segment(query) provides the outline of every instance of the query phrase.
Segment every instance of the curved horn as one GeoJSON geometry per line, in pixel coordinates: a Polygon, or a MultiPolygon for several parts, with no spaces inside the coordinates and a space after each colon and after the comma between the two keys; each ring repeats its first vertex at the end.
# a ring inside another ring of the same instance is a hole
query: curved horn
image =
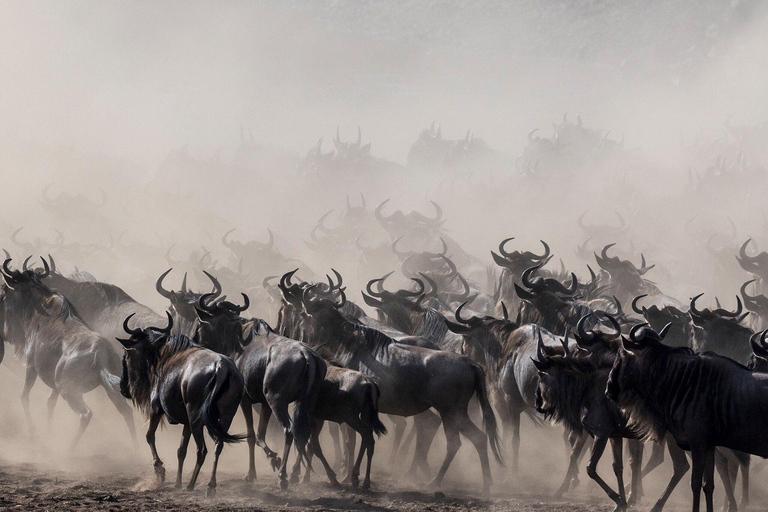
{"type": "Polygon", "coordinates": [[[630,340],[633,342],[638,343],[644,340],[646,336],[645,330],[639,338],[637,336],[639,331],[644,328],[649,327],[649,324],[645,322],[633,326],[630,330],[630,340]]]}
{"type": "Polygon", "coordinates": [[[28,263],[32,256],[30,255],[31,256],[27,256],[23,262],[22,266],[22,270],[25,271],[29,270],[28,267],[28,263]]]}
{"type": "Polygon", "coordinates": [[[426,274],[420,271],[419,274],[426,282],[430,287],[430,291],[426,295],[427,298],[432,298],[437,296],[438,290],[438,286],[436,282],[430,277],[426,274]]]}
{"type": "Polygon", "coordinates": [[[550,256],[551,252],[550,248],[547,244],[547,243],[542,240],[540,240],[540,242],[543,246],[545,251],[543,255],[539,256],[540,255],[534,255],[534,258],[539,260],[541,261],[546,259],[550,256]]]}
{"type": "Polygon", "coordinates": [[[565,336],[560,340],[564,350],[565,357],[568,358],[571,356],[571,352],[568,345],[569,337],[569,332],[566,328],[565,336]]]}
{"type": "Polygon", "coordinates": [[[501,302],[503,317],[503,318],[505,321],[509,321],[509,317],[507,308],[504,302],[502,300],[501,302]]]}
{"type": "Polygon", "coordinates": [[[163,288],[162,284],[164,279],[172,270],[170,267],[167,271],[160,275],[156,282],[156,291],[162,296],[167,299],[171,299],[173,292],[167,290],[163,288]]]}
{"type": "Polygon", "coordinates": [[[212,293],[214,297],[218,297],[222,291],[222,287],[218,279],[205,270],[203,272],[209,279],[213,283],[213,288],[212,293]]]}
{"type": "Polygon", "coordinates": [[[245,293],[241,293],[244,300],[243,306],[238,306],[234,304],[228,304],[228,308],[233,312],[238,314],[246,311],[249,307],[250,303],[249,298],[245,293]]]}
{"type": "Polygon", "coordinates": [[[49,254],[48,253],[48,257],[50,265],[51,273],[54,273],[54,275],[57,271],[56,264],[54,258],[49,254]]]}
{"type": "Polygon", "coordinates": [[[222,236],[222,244],[226,247],[232,249],[232,243],[228,241],[228,237],[232,232],[236,230],[236,228],[233,228],[228,231],[222,236]]]}
{"type": "Polygon", "coordinates": [[[408,291],[404,290],[400,293],[404,296],[412,297],[419,296],[423,294],[425,290],[425,286],[424,282],[420,279],[416,278],[411,278],[411,280],[415,282],[420,288],[414,291],[408,291]]]}
{"type": "Polygon", "coordinates": [[[545,352],[544,347],[545,347],[542,336],[541,331],[541,327],[537,326],[538,333],[537,352],[537,359],[542,362],[547,361],[548,357],[545,352]]]}
{"type": "Polygon", "coordinates": [[[510,253],[505,250],[505,245],[509,242],[515,239],[515,237],[510,237],[503,240],[502,241],[499,245],[499,252],[504,258],[509,259],[513,257],[513,253],[510,253]]]}
{"type": "Polygon", "coordinates": [[[51,270],[46,259],[41,257],[41,260],[43,264],[44,270],[40,271],[36,274],[41,278],[45,278],[47,277],[51,274],[51,270]]]}
{"type": "Polygon", "coordinates": [[[667,334],[672,325],[672,322],[668,322],[662,329],[658,334],[659,338],[659,340],[663,340],[667,334]]]}
{"type": "Polygon", "coordinates": [[[752,261],[757,258],[751,257],[746,254],[746,248],[752,240],[751,238],[747,240],[740,246],[739,253],[739,257],[742,261],[747,262],[754,262],[752,261]]]}
{"type": "Polygon", "coordinates": [[[695,304],[696,300],[705,294],[703,293],[700,294],[692,298],[691,299],[689,308],[692,313],[697,316],[702,316],[703,312],[696,309],[695,304]]]}
{"type": "Polygon", "coordinates": [[[729,312],[723,309],[719,309],[715,312],[719,315],[723,317],[732,318],[738,317],[742,313],[743,305],[739,296],[737,296],[737,308],[735,312],[729,312]]]}
{"type": "Polygon", "coordinates": [[[455,313],[455,317],[457,321],[461,323],[466,325],[470,325],[471,323],[472,318],[468,319],[463,319],[461,316],[461,312],[467,303],[467,301],[464,301],[457,309],[455,313]]]}
{"type": "Polygon", "coordinates": [[[632,302],[632,308],[635,313],[642,315],[644,315],[645,308],[641,309],[639,309],[638,304],[637,304],[639,300],[647,296],[649,294],[643,294],[635,297],[632,302]]]}
{"type": "Polygon", "coordinates": [[[379,223],[383,225],[389,221],[391,217],[387,217],[382,214],[383,207],[389,202],[389,198],[383,201],[375,208],[374,213],[375,217],[379,223]]]}
{"type": "Polygon", "coordinates": [[[541,265],[535,265],[530,267],[524,271],[521,277],[521,281],[523,285],[527,288],[532,289],[536,284],[530,280],[531,275],[540,268],[541,265]]]}
{"type": "Polygon", "coordinates": [[[594,313],[589,313],[589,314],[582,316],[577,323],[577,331],[579,338],[580,338],[586,341],[591,341],[595,336],[593,332],[587,332],[584,325],[588,317],[594,313]]]}
{"type": "Polygon", "coordinates": [[[603,312],[603,316],[607,319],[608,319],[612,326],[616,332],[615,335],[620,335],[621,333],[621,326],[617,319],[611,315],[607,313],[603,312]]]}
{"type": "Polygon", "coordinates": [[[137,336],[137,335],[141,334],[142,330],[137,328],[138,329],[131,329],[128,324],[130,320],[136,313],[133,313],[128,316],[125,319],[123,323],[123,328],[128,335],[133,336],[137,336]]]}
{"type": "Polygon", "coordinates": [[[172,316],[170,312],[166,311],[166,314],[168,319],[168,323],[166,327],[162,329],[158,328],[153,328],[153,330],[155,330],[161,333],[166,334],[170,334],[171,330],[173,326],[173,320],[172,316]]]}
{"type": "Polygon", "coordinates": [[[373,290],[372,285],[376,283],[382,284],[394,271],[393,271],[386,274],[380,278],[371,280],[367,283],[366,288],[367,293],[371,296],[381,298],[383,295],[383,293],[379,293],[373,290]]]}
{"type": "Polygon", "coordinates": [[[187,288],[187,272],[185,272],[183,278],[181,285],[181,291],[182,293],[186,293],[188,291],[187,288]]]}
{"type": "Polygon", "coordinates": [[[391,246],[392,251],[398,258],[403,259],[413,254],[413,251],[409,251],[403,252],[397,250],[397,244],[403,237],[402,235],[394,240],[391,246]]]}

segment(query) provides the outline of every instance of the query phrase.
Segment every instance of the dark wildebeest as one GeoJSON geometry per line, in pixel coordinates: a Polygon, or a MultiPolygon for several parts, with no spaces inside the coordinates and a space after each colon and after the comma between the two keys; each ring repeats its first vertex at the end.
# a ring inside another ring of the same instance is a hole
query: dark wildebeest
{"type": "Polygon", "coordinates": [[[758,294],[753,296],[748,294],[746,290],[749,284],[756,282],[756,278],[751,280],[747,281],[741,286],[740,291],[746,309],[753,313],[751,322],[750,323],[754,330],[761,330],[768,327],[768,297],[763,294],[758,294]]]}
{"type": "Polygon", "coordinates": [[[693,325],[689,314],[671,305],[665,305],[661,307],[654,305],[647,307],[639,307],[639,300],[647,296],[647,294],[643,294],[633,298],[631,306],[633,311],[644,318],[654,330],[659,331],[668,324],[670,324],[664,340],[666,345],[676,347],[683,347],[690,346],[693,335],[693,325]]]}
{"type": "MultiPolygon", "coordinates": [[[[358,455],[351,472],[351,482],[354,487],[359,486],[359,472],[363,457],[367,452],[367,463],[366,474],[363,484],[363,489],[370,489],[370,476],[375,445],[374,433],[379,436],[387,433],[386,427],[380,421],[378,415],[378,402],[380,391],[373,379],[357,371],[329,364],[325,379],[321,383],[316,405],[313,413],[314,421],[312,432],[310,459],[312,454],[317,455],[321,462],[332,485],[337,485],[336,475],[324,457],[319,441],[319,434],[325,421],[345,424],[361,435],[362,441],[358,455]]],[[[294,464],[293,477],[298,478],[301,460],[299,457],[294,464]]],[[[309,482],[311,471],[305,471],[304,482],[309,482]]]]}
{"type": "Polygon", "coordinates": [[[607,250],[617,244],[613,243],[603,247],[600,257],[595,252],[594,256],[599,266],[610,274],[610,281],[607,293],[616,297],[624,305],[635,296],[642,293],[656,295],[660,293],[655,285],[642,277],[656,265],[646,265],[645,257],[641,253],[641,266],[637,267],[630,261],[621,259],[617,256],[610,257],[607,250]]]}
{"type": "MultiPolygon", "coordinates": [[[[604,395],[612,362],[603,356],[596,360],[591,357],[594,346],[606,336],[601,332],[584,332],[582,327],[582,336],[576,337],[579,348],[585,350],[572,353],[564,340],[564,355],[548,356],[542,348],[538,357],[534,362],[539,372],[539,384],[536,397],[536,410],[548,419],[563,423],[571,431],[585,430],[595,439],[587,472],[616,504],[616,510],[626,510],[627,506],[637,503],[642,494],[642,477],[646,472],[641,472],[643,445],[627,425],[627,419],[622,415],[617,406],[604,395]],[[612,443],[613,453],[613,468],[618,482],[618,492],[614,491],[597,473],[597,465],[609,439],[612,443]],[[629,499],[624,498],[622,440],[627,438],[630,455],[631,479],[631,491],[629,499]]],[[[660,511],[677,484],[689,468],[685,453],[673,442],[668,442],[667,446],[674,465],[674,473],[666,489],[652,510],[660,511]]],[[[571,460],[573,468],[569,471],[575,471],[576,457],[571,460]]],[[[616,332],[612,338],[617,338],[621,332],[616,332]]]]}
{"type": "Polygon", "coordinates": [[[744,270],[753,274],[759,279],[756,285],[761,293],[768,293],[768,253],[763,251],[754,256],[747,255],[746,250],[752,239],[749,239],[742,244],[736,257],[740,265],[744,270]]]}
{"type": "Polygon", "coordinates": [[[519,251],[507,252],[504,246],[516,237],[510,237],[503,240],[498,247],[499,253],[490,251],[495,263],[503,269],[494,293],[495,312],[497,316],[502,314],[502,303],[513,312],[519,310],[521,304],[519,296],[515,292],[514,285],[522,285],[521,276],[525,270],[536,265],[545,265],[551,258],[551,252],[549,247],[542,239],[541,243],[544,247],[544,252],[541,256],[528,251],[523,252],[519,251]]]}
{"type": "Polygon", "coordinates": [[[170,335],[174,320],[168,312],[168,324],[165,328],[153,327],[134,329],[129,327],[130,316],[124,320],[124,329],[131,338],[118,340],[125,348],[120,386],[123,396],[130,399],[148,417],[149,423],[146,438],[153,456],[155,473],[160,482],[164,481],[165,471],[155,445],[155,433],[163,418],[172,424],[182,424],[184,428],[178,454],[177,488],[181,488],[182,470],[190,437],[194,437],[197,448],[197,460],[187,490],[193,490],[207,452],[203,432],[205,428],[216,445],[212,472],[206,495],[212,498],[216,492],[216,471],[223,444],[240,441],[243,437],[229,434],[228,430],[235,415],[243,394],[243,378],[232,360],[198,345],[185,335],[170,335]]]}
{"type": "MultiPolygon", "coordinates": [[[[156,282],[156,290],[160,295],[169,300],[171,304],[169,309],[174,319],[173,334],[183,334],[191,337],[194,333],[198,319],[195,308],[198,303],[198,300],[202,294],[187,290],[185,273],[180,290],[168,290],[163,287],[163,282],[165,278],[173,269],[171,268],[159,276],[156,282]]],[[[213,290],[206,296],[211,300],[218,298],[220,296],[222,289],[221,285],[217,279],[206,271],[203,271],[213,284],[213,290]]]]}
{"type": "Polygon", "coordinates": [[[312,419],[322,383],[327,371],[327,364],[316,352],[300,342],[284,337],[276,333],[262,320],[254,318],[243,322],[241,328],[244,350],[238,361],[238,366],[244,377],[246,385],[241,407],[246,420],[249,450],[249,470],[246,480],[253,481],[256,477],[254,451],[257,444],[263,449],[275,469],[279,469],[280,486],[284,491],[288,485],[287,470],[288,456],[294,439],[300,459],[305,457],[304,449],[311,436],[312,419]],[[282,460],[266,444],[266,429],[273,411],[285,432],[285,444],[282,460]],[[253,406],[258,403],[262,404],[257,433],[253,427],[253,406]],[[289,404],[296,402],[292,419],[288,410],[289,404]]]}
{"type": "MultiPolygon", "coordinates": [[[[439,486],[461,443],[459,433],[465,435],[475,446],[481,461],[484,492],[489,492],[492,483],[488,455],[488,442],[498,462],[502,461],[496,430],[496,418],[488,400],[484,372],[481,366],[465,356],[443,351],[437,351],[400,344],[379,331],[348,321],[338,310],[344,305],[345,299],[341,291],[341,304],[325,298],[304,297],[305,314],[302,320],[303,339],[346,367],[357,370],[374,378],[381,391],[379,406],[381,412],[406,416],[418,414],[433,407],[440,414],[447,439],[447,454],[440,469],[432,482],[433,486],[439,486]],[[467,407],[470,399],[477,394],[481,407],[485,433],[476,427],[468,416],[467,407]]],[[[424,446],[423,435],[421,431],[417,435],[417,448],[424,446]]]]}
{"type": "MultiPolygon", "coordinates": [[[[691,485],[693,494],[693,512],[699,512],[702,483],[708,512],[714,512],[713,498],[715,457],[715,448],[719,446],[768,458],[768,433],[764,427],[767,421],[764,404],[768,401],[768,375],[754,372],[730,359],[710,353],[697,354],[687,347],[674,348],[663,345],[661,336],[644,324],[639,324],[631,330],[629,339],[623,338],[606,386],[606,395],[619,405],[623,413],[629,417],[629,424],[641,437],[661,439],[669,432],[681,448],[692,451],[691,485]]],[[[724,486],[730,487],[730,479],[724,478],[724,486]]]]}
{"type": "Polygon", "coordinates": [[[752,355],[749,340],[754,332],[750,329],[740,324],[749,313],[742,314],[743,308],[740,298],[737,297],[737,307],[735,311],[731,312],[719,307],[713,310],[705,309],[699,311],[696,307],[696,302],[703,294],[691,298],[689,312],[693,325],[693,331],[691,343],[691,348],[698,352],[712,351],[722,356],[730,358],[742,364],[746,364],[752,355]]]}
{"type": "Polygon", "coordinates": [[[2,290],[2,313],[4,328],[2,338],[13,346],[17,356],[24,355],[26,360],[25,384],[21,399],[30,432],[34,432],[29,406],[29,394],[38,376],[52,390],[47,402],[49,423],[59,396],[80,416],[80,426],[70,448],[74,449],[87,427],[93,414],[83,399],[83,395],[99,386],[104,388],[108,396],[123,417],[135,442],[135,433],[132,409],[121,396],[119,387],[120,357],[104,337],[88,328],[69,301],[62,295],[51,290],[43,282],[50,272],[49,264],[43,259],[45,269],[39,273],[32,270],[20,271],[9,268],[10,258],[4,261],[2,275],[6,282],[2,290]]]}
{"type": "Polygon", "coordinates": [[[72,304],[82,319],[90,328],[99,333],[109,340],[118,351],[123,349],[113,340],[123,335],[122,323],[125,317],[132,314],[140,325],[159,325],[164,319],[148,307],[137,302],[118,286],[102,282],[80,281],[63,275],[57,271],[54,259],[49,255],[51,273],[46,279],[46,284],[66,297],[72,304]]]}

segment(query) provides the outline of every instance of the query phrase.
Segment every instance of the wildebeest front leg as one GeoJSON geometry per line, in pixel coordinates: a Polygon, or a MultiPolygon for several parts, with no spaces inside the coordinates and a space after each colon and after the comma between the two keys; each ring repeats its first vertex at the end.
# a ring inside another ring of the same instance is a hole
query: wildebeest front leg
{"type": "Polygon", "coordinates": [[[191,430],[189,425],[184,425],[180,446],[177,451],[178,467],[175,488],[180,489],[182,485],[182,478],[183,466],[186,456],[189,443],[191,436],[191,430]]]}
{"type": "Polygon", "coordinates": [[[135,448],[137,444],[137,440],[132,408],[130,406],[122,395],[120,395],[119,391],[113,390],[105,387],[109,398],[123,418],[127,426],[135,448]]]}
{"type": "Polygon", "coordinates": [[[155,442],[155,434],[162,417],[162,413],[156,412],[152,412],[150,418],[146,436],[146,440],[150,447],[153,459],[153,462],[156,478],[161,484],[165,479],[165,471],[163,463],[158,454],[155,442]]]}
{"type": "Polygon", "coordinates": [[[612,438],[611,441],[613,456],[613,468],[617,483],[617,488],[619,492],[619,503],[616,510],[624,510],[626,507],[626,499],[623,476],[623,438],[612,438]]]}
{"type": "Polygon", "coordinates": [[[77,432],[69,448],[70,451],[75,448],[90,422],[92,416],[92,412],[89,407],[85,404],[82,394],[77,393],[63,392],[62,396],[67,403],[71,408],[75,412],[80,416],[80,424],[77,432]]]}
{"type": "Polygon", "coordinates": [[[629,506],[639,503],[644,493],[643,489],[641,472],[642,468],[642,460],[644,449],[644,443],[635,439],[627,440],[629,452],[629,459],[631,475],[630,492],[629,497],[627,501],[629,506]]]}
{"type": "Polygon", "coordinates": [[[429,486],[435,488],[440,486],[445,474],[461,445],[458,426],[455,419],[447,417],[443,417],[443,424],[447,442],[447,449],[446,456],[435,478],[430,482],[429,486]]]}
{"type": "MultiPolygon", "coordinates": [[[[665,441],[660,441],[662,442],[653,442],[651,454],[648,461],[642,471],[642,475],[643,479],[646,476],[657,467],[664,461],[664,447],[665,441]]],[[[665,442],[674,443],[674,440],[669,439],[665,442]]]]}
{"type": "MultiPolygon", "coordinates": [[[[201,468],[207,455],[207,449],[204,438],[203,431],[203,424],[199,421],[193,421],[191,425],[191,431],[197,447],[196,458],[196,464],[190,481],[187,487],[188,491],[193,491],[201,468]]],[[[190,417],[194,417],[191,414],[190,417]]]]}
{"type": "MultiPolygon", "coordinates": [[[[713,493],[715,485],[714,482],[714,459],[715,447],[710,447],[705,451],[704,481],[703,490],[704,490],[707,512],[714,512],[713,493]]],[[[730,485],[730,480],[727,484],[730,485]]]]}
{"type": "Polygon", "coordinates": [[[573,480],[578,471],[578,465],[580,457],[586,443],[587,437],[577,432],[568,432],[569,450],[569,465],[564,479],[561,485],[555,493],[555,497],[560,497],[570,489],[573,480]]]}
{"type": "Polygon", "coordinates": [[[334,449],[334,462],[333,467],[336,469],[340,469],[342,462],[342,451],[339,425],[336,423],[332,423],[328,425],[328,431],[333,443],[334,449]]]}
{"type": "Polygon", "coordinates": [[[483,490],[486,494],[490,493],[490,489],[492,482],[488,453],[487,440],[487,435],[474,424],[466,414],[462,414],[456,421],[459,432],[470,440],[478,452],[481,464],[483,479],[483,490]]]}
{"type": "Polygon", "coordinates": [[[53,388],[47,400],[48,421],[48,425],[49,431],[52,424],[53,415],[59,396],[59,391],[53,388]]]}
{"type": "Polygon", "coordinates": [[[599,475],[597,472],[597,466],[606,446],[608,441],[608,437],[599,437],[595,439],[587,469],[587,473],[606,493],[616,504],[616,510],[626,510],[626,503],[622,501],[620,495],[613,490],[599,475]]]}
{"type": "MultiPolygon", "coordinates": [[[[673,475],[663,493],[650,512],[661,512],[666,502],[676,486],[685,474],[690,468],[686,454],[671,437],[666,440],[666,444],[673,464],[673,475]]],[[[657,445],[663,448],[663,444],[659,443],[654,444],[657,445]]]]}
{"type": "Polygon", "coordinates": [[[212,470],[211,478],[208,484],[206,495],[207,498],[211,498],[215,497],[217,484],[216,477],[218,463],[220,455],[224,446],[224,441],[217,441],[214,456],[214,460],[212,470]]]}
{"type": "Polygon", "coordinates": [[[406,477],[415,476],[416,472],[419,468],[428,479],[431,475],[431,471],[427,459],[429,449],[441,422],[440,417],[431,410],[427,410],[415,416],[414,417],[414,427],[416,430],[416,446],[413,461],[406,477]]]}
{"type": "MultiPolygon", "coordinates": [[[[323,454],[321,446],[319,442],[319,434],[322,427],[322,422],[318,422],[320,426],[313,429],[312,436],[310,442],[310,449],[312,454],[316,455],[322,464],[325,470],[330,483],[334,487],[338,487],[339,484],[335,473],[323,454]]],[[[309,482],[311,471],[307,470],[304,478],[304,482],[309,482]]]]}
{"type": "Polygon", "coordinates": [[[32,362],[28,362],[25,371],[25,384],[21,396],[21,400],[29,433],[31,438],[35,438],[36,434],[29,406],[29,396],[32,388],[37,378],[37,372],[32,362]]]}
{"type": "Polygon", "coordinates": [[[735,512],[737,508],[736,502],[733,489],[733,484],[736,478],[733,474],[732,469],[738,470],[738,464],[719,449],[715,449],[714,464],[723,483],[725,494],[725,502],[722,510],[730,512],[735,512]]]}
{"type": "Polygon", "coordinates": [[[389,464],[393,465],[397,460],[401,442],[407,426],[407,421],[404,417],[392,415],[388,415],[389,419],[392,421],[394,425],[393,442],[390,453],[389,464]]]}
{"type": "Polygon", "coordinates": [[[692,503],[692,512],[699,512],[700,508],[700,498],[706,463],[706,449],[702,447],[693,447],[691,451],[692,464],[691,479],[692,503]]]}

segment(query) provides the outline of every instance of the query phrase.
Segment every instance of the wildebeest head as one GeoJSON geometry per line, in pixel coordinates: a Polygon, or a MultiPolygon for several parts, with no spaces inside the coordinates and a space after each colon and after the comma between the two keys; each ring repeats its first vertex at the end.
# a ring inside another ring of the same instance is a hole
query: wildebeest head
{"type": "Polygon", "coordinates": [[[444,222],[442,209],[436,202],[431,201],[435,209],[435,216],[430,218],[416,211],[412,211],[405,215],[400,209],[387,216],[383,214],[383,209],[389,201],[388,198],[377,206],[374,213],[377,220],[384,230],[394,237],[408,236],[416,236],[425,235],[428,240],[435,236],[441,229],[441,227],[444,222]]]}
{"type": "Polygon", "coordinates": [[[696,301],[705,294],[703,293],[691,298],[689,313],[694,325],[701,327],[714,320],[719,319],[727,319],[732,320],[738,323],[742,321],[748,312],[742,315],[743,307],[741,300],[737,295],[737,307],[735,311],[731,312],[720,307],[719,300],[717,300],[717,309],[711,310],[706,308],[701,310],[696,308],[696,301]]]}
{"type": "Polygon", "coordinates": [[[768,335],[768,329],[754,333],[750,338],[750,344],[752,351],[752,355],[749,362],[748,367],[750,370],[763,373],[768,372],[768,345],[766,342],[766,335],[768,335]]]}
{"type": "Polygon", "coordinates": [[[749,239],[740,246],[739,255],[736,257],[739,263],[744,270],[757,276],[764,280],[768,279],[768,253],[763,251],[753,257],[746,254],[746,247],[753,241],[749,239]]]}
{"type": "Polygon", "coordinates": [[[196,324],[193,338],[195,342],[202,346],[233,358],[242,353],[243,349],[243,331],[242,326],[244,321],[240,315],[248,309],[250,302],[248,297],[245,293],[241,294],[244,301],[242,307],[229,301],[223,300],[216,301],[213,293],[201,295],[198,299],[195,309],[198,318],[196,324]]]}
{"type": "Polygon", "coordinates": [[[29,257],[24,261],[24,270],[10,269],[11,258],[6,258],[2,266],[2,275],[6,283],[2,288],[2,320],[3,326],[0,336],[13,345],[18,356],[22,354],[26,342],[25,327],[31,323],[34,316],[39,315],[49,317],[54,314],[58,302],[60,314],[70,313],[72,309],[68,302],[61,296],[55,293],[43,283],[43,279],[50,275],[50,269],[47,262],[42,258],[44,270],[33,270],[27,268],[29,257]]]}
{"type": "Polygon", "coordinates": [[[421,305],[425,297],[426,288],[423,280],[416,278],[411,279],[417,286],[414,291],[404,289],[393,292],[388,291],[383,288],[383,283],[394,272],[390,272],[380,278],[371,280],[366,284],[366,293],[362,294],[366,304],[379,310],[392,324],[401,326],[410,322],[408,315],[421,312],[421,305]],[[372,288],[376,285],[377,289],[372,288]]]}
{"type": "Polygon", "coordinates": [[[740,290],[746,309],[758,315],[763,322],[768,321],[768,297],[762,294],[752,296],[747,293],[746,289],[748,285],[756,281],[756,279],[753,279],[746,282],[741,286],[740,290]]]}
{"type": "Polygon", "coordinates": [[[653,305],[649,307],[644,306],[640,307],[639,303],[642,298],[647,297],[647,293],[635,297],[632,301],[632,308],[635,313],[642,315],[646,322],[650,324],[651,328],[658,330],[670,323],[670,328],[665,339],[666,344],[673,347],[680,347],[689,345],[692,335],[692,327],[691,318],[689,314],[671,305],[660,307],[653,305]]]}
{"type": "Polygon", "coordinates": [[[532,275],[541,268],[542,264],[540,263],[529,268],[524,271],[521,277],[522,285],[527,289],[523,289],[515,283],[515,289],[519,297],[524,300],[532,300],[539,296],[547,293],[559,296],[571,297],[578,291],[578,279],[574,272],[571,275],[571,284],[567,287],[557,280],[553,278],[537,277],[532,275]]]}
{"type": "Polygon", "coordinates": [[[143,412],[149,407],[152,379],[160,359],[161,351],[169,336],[173,325],[173,319],[170,312],[166,312],[169,324],[163,328],[159,327],[131,328],[129,324],[134,314],[129,315],[123,322],[123,328],[130,337],[117,339],[125,349],[122,360],[122,374],[120,384],[121,394],[126,398],[131,399],[143,412]]]}
{"type": "Polygon", "coordinates": [[[606,388],[606,396],[614,402],[618,402],[620,395],[635,374],[642,371],[639,359],[645,351],[661,346],[670,326],[669,324],[658,333],[645,322],[634,326],[630,331],[629,337],[621,336],[620,346],[609,376],[606,388]]]}
{"type": "Polygon", "coordinates": [[[512,241],[516,237],[510,237],[503,240],[499,245],[499,253],[491,251],[492,256],[496,264],[509,270],[515,276],[521,276],[526,269],[537,265],[544,266],[552,257],[549,246],[542,240],[540,241],[544,248],[544,252],[540,256],[530,251],[521,251],[517,250],[510,252],[506,251],[505,247],[508,242],[512,241]]]}
{"type": "Polygon", "coordinates": [[[457,309],[455,313],[456,322],[447,321],[448,329],[454,333],[462,335],[463,339],[462,353],[477,361],[481,361],[485,359],[494,363],[489,369],[490,372],[501,358],[504,342],[509,335],[519,327],[519,322],[510,321],[506,307],[502,302],[503,318],[499,319],[492,316],[479,317],[474,315],[465,319],[462,315],[462,311],[468,302],[464,301],[457,309]]]}
{"type": "Polygon", "coordinates": [[[597,362],[607,355],[614,355],[618,349],[619,341],[621,334],[621,325],[615,317],[609,314],[600,312],[610,323],[613,330],[609,330],[600,322],[597,313],[588,314],[581,317],[577,323],[574,337],[578,347],[587,353],[597,362]],[[592,322],[590,317],[595,317],[592,322]]]}
{"type": "MultiPolygon", "coordinates": [[[[156,291],[162,296],[169,300],[171,304],[170,311],[176,317],[177,323],[177,331],[188,335],[192,335],[192,326],[197,319],[197,315],[195,309],[201,294],[187,289],[185,273],[180,290],[168,290],[163,287],[163,282],[165,278],[173,269],[169,269],[160,275],[156,282],[156,291]]],[[[213,284],[213,290],[208,296],[208,300],[212,300],[220,296],[222,287],[218,279],[206,271],[203,271],[213,284]]]]}
{"type": "Polygon", "coordinates": [[[618,226],[614,226],[606,224],[587,224],[583,221],[588,211],[587,209],[578,217],[577,222],[578,226],[586,236],[601,241],[612,238],[615,239],[620,237],[627,233],[629,228],[624,218],[617,212],[615,212],[619,222],[618,226]]]}

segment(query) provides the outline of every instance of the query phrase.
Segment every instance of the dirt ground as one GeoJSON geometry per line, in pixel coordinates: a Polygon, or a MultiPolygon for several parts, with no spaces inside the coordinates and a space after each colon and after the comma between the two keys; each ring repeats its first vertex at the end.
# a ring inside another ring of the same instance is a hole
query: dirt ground
{"type": "MultiPolygon", "coordinates": [[[[370,492],[358,491],[345,486],[341,489],[332,489],[319,474],[311,484],[293,486],[286,492],[280,492],[275,474],[262,474],[256,483],[245,483],[238,474],[220,472],[218,495],[211,500],[205,497],[208,474],[204,471],[194,492],[176,491],[171,483],[156,485],[150,466],[114,467],[81,471],[79,461],[73,461],[69,470],[55,468],[42,464],[0,463],[0,509],[75,510],[253,510],[281,511],[286,510],[368,510],[372,511],[397,510],[461,511],[468,510],[593,512],[613,510],[607,499],[577,493],[570,500],[552,498],[546,495],[525,493],[523,482],[521,491],[494,491],[490,497],[484,497],[469,489],[453,486],[450,482],[439,492],[414,489],[388,475],[381,475],[370,492]]],[[[673,503],[665,510],[680,511],[689,509],[684,503],[673,503]]],[[[646,501],[637,510],[648,510],[651,505],[646,501]]],[[[168,466],[168,477],[172,480],[174,468],[168,466]]],[[[94,461],[90,460],[86,465],[93,466],[94,461]]]]}

